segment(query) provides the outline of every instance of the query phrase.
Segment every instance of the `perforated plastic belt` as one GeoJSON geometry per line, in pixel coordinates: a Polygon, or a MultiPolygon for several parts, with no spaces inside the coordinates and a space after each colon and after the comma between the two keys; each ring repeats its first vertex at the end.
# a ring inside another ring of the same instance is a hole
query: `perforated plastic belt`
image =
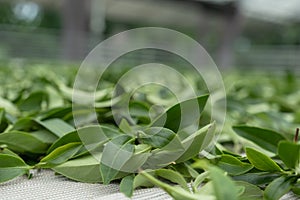
{"type": "MultiPolygon", "coordinates": [[[[119,186],[116,184],[105,185],[99,184],[93,184],[83,183],[72,181],[62,176],[58,175],[54,175],[54,172],[49,170],[42,170],[44,171],[35,172],[33,178],[29,180],[28,178],[24,176],[20,177],[8,182],[0,184],[0,200],[69,200],[83,200],[87,199],[104,200],[130,200],[119,192],[119,186]]],[[[139,189],[135,191],[132,199],[139,200],[169,200],[173,199],[162,190],[158,188],[150,188],[148,189],[139,189]]],[[[281,200],[295,200],[300,199],[290,193],[281,198],[281,200]]]]}
{"type": "MultiPolygon", "coordinates": [[[[53,199],[57,200],[66,199],[74,200],[78,199],[82,200],[87,199],[110,200],[118,200],[129,199],[119,192],[119,188],[117,184],[104,185],[100,184],[93,184],[83,183],[72,181],[62,176],[58,175],[54,175],[54,172],[49,170],[42,170],[44,171],[35,172],[34,176],[29,180],[26,176],[20,177],[8,182],[0,184],[0,200],[10,200],[14,199],[21,200],[40,200],[53,199]]],[[[172,198],[159,188],[151,188],[147,189],[140,189],[135,191],[132,199],[147,200],[171,200],[172,198]]]]}

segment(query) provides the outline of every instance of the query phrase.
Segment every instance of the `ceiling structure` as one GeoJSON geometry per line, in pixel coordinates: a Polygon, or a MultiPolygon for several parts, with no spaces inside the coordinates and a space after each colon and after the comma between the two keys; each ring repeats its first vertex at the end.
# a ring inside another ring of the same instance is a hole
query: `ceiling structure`
{"type": "Polygon", "coordinates": [[[300,22],[300,1],[298,0],[275,0],[277,1],[271,0],[239,0],[243,14],[249,17],[256,18],[276,23],[300,22]]]}
{"type": "Polygon", "coordinates": [[[244,16],[274,23],[281,23],[300,22],[300,11],[299,13],[300,4],[299,0],[256,0],[109,0],[106,4],[107,19],[130,21],[140,21],[144,23],[147,22],[157,24],[167,24],[185,26],[193,26],[197,23],[201,22],[199,10],[195,3],[190,2],[204,2],[219,5],[223,5],[234,2],[238,5],[241,10],[241,12],[244,16]]]}

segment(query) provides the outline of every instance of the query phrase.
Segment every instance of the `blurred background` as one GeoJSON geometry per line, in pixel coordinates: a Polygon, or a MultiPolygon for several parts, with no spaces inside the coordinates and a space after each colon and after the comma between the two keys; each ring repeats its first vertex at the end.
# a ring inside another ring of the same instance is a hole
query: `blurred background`
{"type": "MultiPolygon", "coordinates": [[[[300,66],[300,0],[275,0],[208,0],[204,1],[196,0],[58,0],[0,0],[0,61],[15,60],[34,60],[40,62],[80,62],[99,42],[112,35],[132,28],[150,26],[166,27],[180,31],[199,41],[213,58],[219,68],[225,69],[234,68],[259,68],[296,69],[300,66]]],[[[127,61],[141,59],[157,60],[172,59],[163,52],[145,51],[143,53],[127,56],[127,61]]],[[[108,53],[114,50],[108,49],[108,53]]]]}

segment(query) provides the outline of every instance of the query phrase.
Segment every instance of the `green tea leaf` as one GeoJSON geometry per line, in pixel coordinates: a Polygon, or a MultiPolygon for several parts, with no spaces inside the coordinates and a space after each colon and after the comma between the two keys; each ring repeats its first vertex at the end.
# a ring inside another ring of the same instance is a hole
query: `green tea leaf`
{"type": "Polygon", "coordinates": [[[189,200],[208,199],[207,197],[203,195],[194,194],[187,191],[182,188],[178,187],[173,187],[157,179],[148,173],[144,171],[140,173],[143,176],[148,179],[148,181],[164,190],[171,196],[176,200],[183,200],[181,199],[189,200]]]}
{"type": "Polygon", "coordinates": [[[4,148],[1,147],[0,149],[0,153],[3,154],[11,155],[19,158],[22,159],[19,155],[8,149],[6,147],[4,148]]]}
{"type": "Polygon", "coordinates": [[[64,119],[64,117],[71,113],[72,113],[72,108],[71,106],[67,106],[65,107],[61,107],[55,108],[45,111],[41,113],[39,113],[39,115],[37,117],[38,120],[43,121],[48,119],[55,118],[64,119]]]}
{"type": "Polygon", "coordinates": [[[4,108],[0,108],[0,126],[4,120],[5,114],[5,109],[4,108]]]}
{"type": "Polygon", "coordinates": [[[0,95],[0,106],[1,108],[5,108],[5,110],[9,113],[13,115],[18,115],[20,111],[19,110],[13,103],[8,100],[3,98],[0,95]]]}
{"type": "Polygon", "coordinates": [[[120,135],[123,135],[116,129],[112,129],[112,128],[101,125],[92,125],[90,126],[86,126],[77,130],[78,135],[81,141],[84,146],[90,153],[95,154],[96,154],[103,151],[103,145],[105,144],[111,139],[120,135]]]}
{"type": "Polygon", "coordinates": [[[169,167],[172,169],[173,169],[178,172],[183,176],[186,178],[195,178],[200,174],[197,171],[190,166],[190,163],[186,163],[185,162],[181,163],[178,163],[174,164],[174,163],[169,167]]]}
{"type": "Polygon", "coordinates": [[[132,137],[125,135],[121,135],[114,138],[109,142],[108,142],[104,148],[103,153],[101,159],[101,163],[100,168],[101,174],[103,181],[104,184],[109,184],[111,180],[113,180],[120,170],[121,171],[122,171],[124,164],[132,157],[134,150],[134,146],[135,145],[131,144],[132,138],[132,137]]]}
{"type": "Polygon", "coordinates": [[[144,130],[144,132],[145,134],[140,137],[139,139],[142,143],[150,145],[155,148],[161,148],[165,146],[170,143],[173,138],[175,137],[175,133],[172,131],[168,129],[160,127],[151,127],[144,130]]]}
{"type": "Polygon", "coordinates": [[[71,88],[67,86],[63,83],[58,81],[56,81],[56,83],[60,91],[66,99],[70,100],[74,100],[77,102],[75,103],[83,104],[87,104],[91,102],[86,100],[92,100],[99,101],[101,100],[109,94],[112,90],[112,88],[108,88],[101,90],[100,90],[93,92],[88,92],[83,90],[71,88]],[[74,97],[76,98],[73,98],[74,97]]]}
{"type": "Polygon", "coordinates": [[[285,140],[287,139],[275,131],[254,127],[244,126],[234,126],[233,129],[238,135],[247,139],[253,142],[263,148],[274,153],[277,153],[277,146],[280,141],[285,140]]]}
{"type": "Polygon", "coordinates": [[[251,184],[247,182],[241,181],[236,181],[235,184],[241,186],[245,188],[245,189],[242,195],[239,196],[239,199],[242,200],[263,200],[263,192],[260,188],[255,185],[251,184]]]}
{"type": "Polygon", "coordinates": [[[28,111],[33,112],[40,111],[42,108],[42,104],[43,102],[47,102],[49,97],[47,93],[43,91],[37,91],[32,93],[25,99],[21,101],[18,105],[19,109],[22,111],[28,111]]]}
{"type": "Polygon", "coordinates": [[[264,154],[254,149],[250,148],[246,148],[246,153],[247,157],[251,164],[255,166],[255,168],[259,169],[259,170],[271,172],[282,171],[280,167],[270,158],[264,154]]]}
{"type": "Polygon", "coordinates": [[[8,124],[5,118],[5,109],[4,109],[0,107],[0,133],[4,131],[8,126],[8,124]]]}
{"type": "MultiPolygon", "coordinates": [[[[154,185],[154,184],[150,182],[147,178],[139,173],[135,176],[134,181],[134,189],[140,187],[153,187],[154,185]]],[[[147,173],[151,173],[149,174],[154,175],[154,171],[150,171],[147,173]]]]}
{"type": "Polygon", "coordinates": [[[0,183],[7,181],[22,175],[26,174],[30,168],[21,158],[13,156],[14,155],[5,154],[1,154],[0,152],[0,183]]]}
{"type": "Polygon", "coordinates": [[[118,96],[106,101],[96,102],[94,103],[94,107],[98,109],[101,108],[109,108],[121,102],[124,98],[128,96],[128,94],[127,93],[123,93],[125,94],[123,95],[118,96]]]}
{"type": "Polygon", "coordinates": [[[278,154],[280,158],[285,164],[288,168],[292,169],[296,169],[300,167],[299,165],[300,155],[300,145],[298,144],[286,141],[282,141],[279,143],[278,150],[278,154]]]}
{"type": "Polygon", "coordinates": [[[44,153],[46,152],[49,146],[49,145],[43,142],[29,133],[18,131],[10,131],[12,132],[7,132],[0,134],[0,144],[5,144],[11,149],[17,152],[21,153],[25,153],[25,152],[37,154],[44,153]]]}
{"type": "Polygon", "coordinates": [[[196,193],[198,189],[198,188],[203,181],[207,178],[209,177],[209,172],[207,171],[205,172],[204,172],[198,175],[194,181],[193,180],[192,186],[193,192],[196,193]]]}
{"type": "Polygon", "coordinates": [[[225,176],[223,171],[218,168],[214,167],[212,167],[209,169],[211,180],[212,178],[212,182],[215,194],[218,200],[238,200],[238,191],[236,186],[232,180],[229,177],[225,176]]]}
{"type": "Polygon", "coordinates": [[[82,144],[77,142],[78,143],[70,143],[63,146],[61,146],[57,148],[45,157],[40,161],[41,165],[43,168],[47,167],[51,167],[63,163],[74,156],[82,146],[82,144]],[[46,164],[43,164],[44,163],[46,164]]]}
{"type": "Polygon", "coordinates": [[[129,108],[130,116],[136,118],[143,123],[146,124],[150,123],[149,108],[149,107],[145,102],[137,101],[131,101],[129,105],[129,108]]]}
{"type": "Polygon", "coordinates": [[[122,171],[129,172],[131,172],[132,173],[137,171],[148,159],[151,154],[150,152],[151,148],[151,146],[145,144],[141,144],[135,146],[134,154],[126,161],[122,167],[122,171]]]}
{"type": "Polygon", "coordinates": [[[293,184],[292,191],[293,193],[299,196],[300,194],[300,183],[298,180],[297,182],[293,184]]]}
{"type": "Polygon", "coordinates": [[[264,192],[264,199],[267,200],[278,200],[292,188],[292,184],[295,179],[290,177],[286,177],[282,176],[283,177],[280,177],[271,182],[266,188],[264,192]]]}
{"type": "Polygon", "coordinates": [[[190,191],[187,185],[187,183],[183,176],[179,173],[175,171],[168,169],[159,169],[155,170],[155,175],[156,175],[172,182],[175,183],[179,184],[181,187],[187,191],[190,191]]]}
{"type": "Polygon", "coordinates": [[[30,131],[33,129],[35,129],[39,126],[38,125],[34,120],[33,118],[29,117],[21,117],[23,118],[19,118],[13,125],[12,130],[30,131]]]}
{"type": "Polygon", "coordinates": [[[56,136],[61,137],[68,133],[73,131],[76,130],[72,126],[60,119],[55,118],[53,119],[49,119],[44,121],[40,121],[36,120],[37,122],[48,130],[56,135],[56,136]]]}
{"type": "Polygon", "coordinates": [[[33,131],[30,129],[34,129],[34,130],[38,129],[38,131],[42,129],[41,128],[45,129],[50,132],[55,136],[57,137],[61,137],[67,133],[68,133],[75,130],[72,126],[60,119],[56,119],[56,118],[43,121],[38,120],[33,118],[25,117],[27,118],[21,118],[14,124],[12,129],[15,130],[29,131],[29,132],[33,131]]]}
{"type": "Polygon", "coordinates": [[[241,175],[235,176],[233,178],[234,180],[239,181],[243,181],[248,182],[254,185],[263,186],[271,182],[275,179],[281,176],[279,175],[281,174],[266,172],[259,172],[257,173],[246,173],[241,175]]]}
{"type": "Polygon", "coordinates": [[[80,182],[93,183],[101,182],[102,180],[99,168],[100,166],[100,162],[90,155],[86,156],[85,156],[77,158],[73,160],[70,160],[60,165],[56,166],[52,168],[54,171],[67,177],[73,180],[80,181],[80,182]]]}
{"type": "Polygon", "coordinates": [[[212,141],[214,137],[215,125],[215,123],[214,123],[206,126],[197,131],[193,134],[186,138],[181,142],[183,147],[184,147],[184,153],[175,161],[178,162],[183,162],[197,155],[201,151],[209,145],[212,141]]]}
{"type": "Polygon", "coordinates": [[[130,135],[134,132],[133,131],[127,120],[124,118],[123,118],[120,123],[119,125],[119,129],[125,133],[126,133],[130,135]]]}
{"type": "Polygon", "coordinates": [[[29,133],[32,135],[43,142],[47,144],[52,145],[58,138],[57,136],[50,132],[46,130],[42,129],[35,131],[29,133]]]}
{"type": "Polygon", "coordinates": [[[225,171],[232,175],[239,175],[247,172],[253,168],[253,165],[248,163],[241,162],[240,160],[233,156],[224,154],[221,157],[220,161],[218,161],[217,166],[218,166],[225,171]]]}
{"type": "MultiPolygon", "coordinates": [[[[217,197],[213,183],[213,181],[210,181],[206,183],[201,186],[198,191],[195,192],[198,194],[210,196],[213,196],[214,198],[212,199],[217,199],[217,197]]],[[[242,186],[237,186],[239,185],[235,186],[236,187],[237,195],[240,196],[245,190],[246,189],[242,186]]]]}
{"type": "Polygon", "coordinates": [[[69,143],[77,142],[81,142],[81,140],[79,136],[78,137],[78,133],[77,131],[73,131],[56,140],[50,147],[47,152],[47,154],[48,154],[57,148],[61,146],[65,145],[69,143]]]}
{"type": "Polygon", "coordinates": [[[199,188],[195,188],[195,193],[200,194],[208,195],[212,195],[216,198],[214,199],[218,199],[216,197],[216,192],[215,194],[214,188],[212,182],[213,181],[209,181],[205,183],[201,185],[202,186],[198,189],[199,188]]]}
{"type": "Polygon", "coordinates": [[[82,106],[74,105],[73,104],[72,110],[73,111],[65,115],[62,119],[66,121],[68,121],[75,124],[78,127],[82,127],[86,125],[93,124],[98,120],[97,117],[97,116],[92,108],[82,106]]]}
{"type": "Polygon", "coordinates": [[[164,113],[158,117],[153,121],[151,126],[156,127],[162,127],[162,126],[176,132],[181,129],[191,125],[198,121],[200,118],[200,114],[203,110],[208,99],[209,95],[204,95],[196,98],[187,100],[179,103],[175,105],[170,108],[164,113]]]}
{"type": "Polygon", "coordinates": [[[93,125],[89,125],[91,126],[86,126],[78,129],[67,134],[60,138],[55,142],[53,144],[48,150],[48,154],[55,149],[66,144],[74,142],[82,142],[85,147],[90,151],[91,151],[96,148],[98,149],[99,148],[110,139],[121,134],[121,133],[114,129],[105,126],[93,125]]]}
{"type": "Polygon", "coordinates": [[[120,185],[120,192],[121,192],[127,196],[127,197],[131,197],[133,193],[134,181],[135,176],[133,175],[129,175],[125,177],[121,180],[120,185]]]}
{"type": "Polygon", "coordinates": [[[188,173],[189,173],[190,177],[195,178],[200,174],[188,164],[190,163],[184,163],[184,165],[187,169],[188,173]]]}
{"type": "Polygon", "coordinates": [[[168,143],[168,144],[160,149],[158,148],[153,150],[147,161],[143,167],[143,168],[148,169],[152,169],[161,168],[168,165],[172,162],[176,161],[184,152],[184,149],[177,135],[168,143]]]}

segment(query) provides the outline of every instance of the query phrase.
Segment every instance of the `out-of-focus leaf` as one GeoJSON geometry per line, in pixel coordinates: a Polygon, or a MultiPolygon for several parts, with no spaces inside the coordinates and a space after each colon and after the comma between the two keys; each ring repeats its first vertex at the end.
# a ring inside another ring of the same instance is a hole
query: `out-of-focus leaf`
{"type": "Polygon", "coordinates": [[[132,101],[134,102],[130,102],[129,107],[130,116],[137,118],[140,121],[145,124],[146,124],[150,123],[149,108],[149,107],[146,103],[138,101],[132,101]]]}
{"type": "Polygon", "coordinates": [[[204,172],[200,174],[199,174],[193,182],[192,185],[193,192],[197,192],[198,190],[198,188],[203,181],[207,178],[209,177],[209,172],[204,172]]]}
{"type": "Polygon", "coordinates": [[[72,112],[72,107],[70,106],[65,106],[67,107],[63,107],[55,108],[51,109],[39,114],[37,118],[42,121],[45,120],[53,118],[57,118],[64,119],[64,117],[72,112]]]}
{"type": "Polygon", "coordinates": [[[59,89],[65,98],[71,101],[72,100],[77,103],[80,104],[88,104],[92,102],[93,100],[98,101],[102,100],[105,97],[112,91],[112,88],[108,88],[101,90],[93,92],[89,92],[81,90],[80,91],[77,87],[76,89],[71,88],[60,82],[56,81],[57,86],[58,84],[59,89]]]}
{"type": "Polygon", "coordinates": [[[37,121],[39,124],[48,130],[56,135],[56,136],[61,137],[70,132],[74,131],[76,129],[70,125],[62,120],[61,119],[53,118],[54,119],[50,119],[43,121],[37,121]]]}
{"type": "Polygon", "coordinates": [[[4,120],[5,110],[2,108],[0,108],[0,126],[2,122],[4,120]]]}
{"type": "Polygon", "coordinates": [[[9,113],[13,115],[18,115],[20,111],[19,110],[13,103],[8,100],[3,98],[0,95],[0,108],[5,108],[5,110],[9,113]]]}
{"type": "Polygon", "coordinates": [[[110,100],[108,100],[100,102],[96,102],[94,103],[94,107],[99,109],[100,108],[109,108],[121,102],[124,98],[125,95],[125,97],[129,95],[128,94],[124,93],[126,94],[115,97],[110,100]]]}
{"type": "Polygon", "coordinates": [[[0,133],[4,131],[8,126],[8,123],[5,118],[5,109],[1,108],[0,109],[0,133]]]}
{"type": "Polygon", "coordinates": [[[292,188],[292,184],[295,179],[290,177],[286,177],[282,176],[283,177],[280,177],[271,182],[266,188],[264,192],[264,199],[267,200],[278,200],[292,188]]]}
{"type": "Polygon", "coordinates": [[[244,126],[234,126],[233,129],[238,135],[247,139],[255,143],[261,147],[274,153],[277,153],[277,146],[280,141],[285,140],[287,139],[275,131],[254,127],[244,126]]]}
{"type": "Polygon", "coordinates": [[[37,129],[38,125],[34,120],[35,119],[33,119],[29,117],[22,117],[18,119],[13,125],[12,130],[30,131],[33,129],[37,129]]]}
{"type": "Polygon", "coordinates": [[[208,195],[212,195],[216,198],[214,199],[217,199],[215,193],[214,188],[212,182],[213,181],[208,181],[208,182],[201,184],[203,185],[199,188],[200,189],[196,188],[195,193],[200,194],[208,195]]]}
{"type": "Polygon", "coordinates": [[[215,194],[218,200],[238,200],[238,191],[236,186],[234,182],[227,176],[225,176],[224,172],[218,168],[214,167],[211,167],[209,171],[210,173],[210,177],[212,180],[212,182],[215,194]]]}
{"type": "Polygon", "coordinates": [[[119,125],[119,129],[125,133],[129,134],[129,135],[133,134],[133,131],[131,127],[127,121],[127,120],[123,118],[120,123],[119,125]]]}
{"type": "Polygon", "coordinates": [[[48,95],[46,92],[42,91],[37,91],[32,93],[25,99],[21,101],[18,105],[19,109],[22,111],[28,111],[33,112],[40,111],[42,108],[42,103],[48,101],[48,95]]]}

